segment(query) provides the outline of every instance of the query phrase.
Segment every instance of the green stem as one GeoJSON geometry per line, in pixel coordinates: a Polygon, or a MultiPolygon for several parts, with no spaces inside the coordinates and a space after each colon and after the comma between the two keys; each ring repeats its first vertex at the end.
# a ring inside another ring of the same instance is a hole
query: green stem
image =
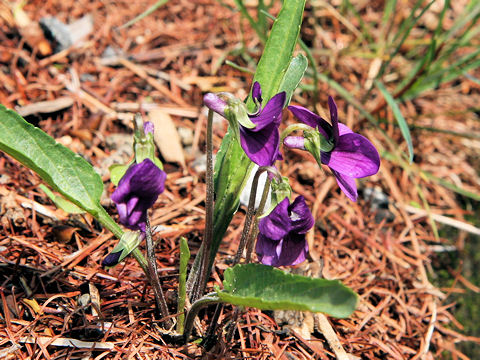
{"type": "Polygon", "coordinates": [[[185,324],[185,330],[184,335],[185,343],[187,343],[193,328],[194,322],[195,319],[201,309],[212,304],[219,303],[221,302],[216,292],[208,294],[194,302],[188,313],[186,317],[185,324]]]}
{"type": "Polygon", "coordinates": [[[280,139],[280,145],[282,145],[285,138],[295,131],[311,131],[313,128],[305,124],[297,123],[288,126],[282,131],[280,139]]]}

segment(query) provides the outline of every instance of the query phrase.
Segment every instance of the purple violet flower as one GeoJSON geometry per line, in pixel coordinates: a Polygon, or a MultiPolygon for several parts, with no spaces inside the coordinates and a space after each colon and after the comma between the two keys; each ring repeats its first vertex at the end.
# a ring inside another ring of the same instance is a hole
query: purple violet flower
{"type": "Polygon", "coordinates": [[[304,261],[308,252],[308,245],[305,235],[314,224],[314,219],[307,205],[303,196],[298,196],[290,205],[288,197],[281,201],[270,214],[260,220],[259,225],[259,234],[257,239],[256,250],[257,255],[261,263],[265,265],[277,266],[283,266],[296,265],[304,261]]]}
{"type": "Polygon", "coordinates": [[[130,229],[145,232],[147,214],[147,210],[152,207],[158,197],[164,190],[164,184],[166,177],[166,173],[157,167],[151,160],[147,158],[140,163],[132,165],[127,171],[120,181],[117,188],[113,193],[111,198],[116,204],[120,219],[120,223],[130,229]]]}
{"type": "MultiPolygon", "coordinates": [[[[328,98],[331,121],[331,126],[328,122],[312,112],[300,106],[289,106],[288,108],[294,115],[297,119],[311,127],[318,130],[321,135],[334,145],[331,151],[321,151],[321,162],[329,167],[334,175],[339,186],[349,199],[356,201],[358,194],[355,179],[373,175],[378,172],[380,164],[380,158],[378,152],[372,143],[368,139],[361,135],[353,132],[350,128],[338,122],[337,107],[332,97],[328,98]]],[[[305,143],[300,140],[297,136],[290,139],[286,137],[284,145],[305,150],[305,143]]]]}
{"type": "MultiPolygon", "coordinates": [[[[248,128],[239,123],[240,143],[243,149],[252,162],[260,166],[271,166],[277,160],[282,158],[279,152],[279,146],[280,138],[278,129],[281,121],[281,116],[286,98],[286,92],[279,93],[272,97],[263,108],[261,107],[262,97],[260,84],[255,81],[252,91],[252,96],[254,103],[258,106],[258,110],[253,114],[247,116],[256,127],[248,128]]],[[[228,119],[229,105],[229,100],[226,101],[214,94],[208,93],[204,96],[204,101],[207,107],[228,119]]]]}
{"type": "Polygon", "coordinates": [[[256,125],[255,128],[250,129],[240,125],[240,142],[243,149],[249,158],[255,163],[260,166],[272,166],[276,160],[281,158],[279,151],[279,145],[280,139],[279,132],[279,128],[281,121],[281,117],[286,98],[286,92],[278,93],[269,100],[263,109],[261,107],[261,88],[259,83],[255,81],[252,91],[252,97],[255,103],[259,104],[259,109],[255,114],[249,115],[250,120],[256,125]]]}

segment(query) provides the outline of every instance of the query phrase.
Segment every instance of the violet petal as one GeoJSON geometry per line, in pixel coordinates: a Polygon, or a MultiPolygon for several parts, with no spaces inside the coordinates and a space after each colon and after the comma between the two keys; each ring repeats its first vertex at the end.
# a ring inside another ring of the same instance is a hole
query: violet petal
{"type": "Polygon", "coordinates": [[[145,226],[147,210],[154,204],[157,199],[159,194],[163,192],[166,173],[160,169],[149,159],[146,159],[140,163],[132,165],[121,179],[117,188],[111,196],[112,200],[116,203],[120,218],[120,222],[127,227],[134,230],[144,230],[145,226]]]}
{"type": "Polygon", "coordinates": [[[203,100],[206,106],[213,111],[224,117],[225,117],[225,110],[227,106],[227,103],[217,95],[212,93],[207,93],[206,95],[205,93],[203,100]]]}
{"type": "Polygon", "coordinates": [[[305,108],[300,106],[291,105],[287,107],[293,114],[296,118],[310,127],[318,129],[321,134],[328,139],[330,138],[331,134],[331,125],[325,120],[316,114],[305,108]]]}
{"type": "Polygon", "coordinates": [[[255,250],[259,260],[262,264],[271,266],[275,266],[274,264],[278,262],[278,258],[276,249],[280,245],[278,241],[274,241],[265,236],[260,232],[257,239],[256,248],[255,250]]]}
{"type": "Polygon", "coordinates": [[[340,188],[345,194],[349,199],[355,202],[356,201],[358,196],[357,189],[355,181],[355,179],[346,175],[340,173],[332,169],[332,173],[333,173],[340,188]]]}
{"type": "Polygon", "coordinates": [[[278,130],[278,125],[274,123],[257,132],[241,127],[240,128],[240,142],[243,149],[251,161],[260,166],[268,166],[273,165],[277,158],[279,153],[278,149],[280,140],[278,130]]]}
{"type": "Polygon", "coordinates": [[[263,218],[259,222],[259,232],[265,236],[271,239],[276,241],[280,240],[287,235],[291,228],[291,223],[288,210],[289,204],[289,200],[290,199],[286,198],[281,201],[269,215],[263,218]]]}
{"type": "Polygon", "coordinates": [[[305,138],[302,136],[287,136],[284,140],[284,145],[290,148],[294,149],[298,149],[305,150],[305,138]]]}
{"type": "Polygon", "coordinates": [[[260,104],[261,104],[263,100],[262,97],[261,87],[259,83],[256,80],[253,85],[252,92],[252,98],[260,104]]]}
{"type": "Polygon", "coordinates": [[[144,131],[145,135],[146,135],[150,133],[154,134],[154,124],[152,122],[148,121],[144,123],[144,131]]]}
{"type": "Polygon", "coordinates": [[[338,143],[339,133],[338,112],[336,104],[334,100],[330,95],[328,98],[328,104],[330,112],[330,116],[332,129],[332,133],[334,141],[334,144],[338,143]]]}
{"type": "Polygon", "coordinates": [[[260,131],[273,123],[278,127],[281,121],[281,117],[283,108],[285,101],[286,96],[285,92],[281,92],[270,99],[263,109],[259,113],[259,114],[254,116],[250,116],[250,120],[257,126],[254,128],[248,130],[255,132],[260,131]]]}
{"type": "Polygon", "coordinates": [[[349,133],[353,133],[353,131],[347,126],[341,123],[338,123],[339,132],[339,136],[341,136],[349,133]]]}
{"type": "Polygon", "coordinates": [[[288,208],[292,227],[290,231],[300,234],[304,234],[308,232],[312,228],[314,224],[314,219],[308,206],[305,201],[304,196],[298,196],[294,201],[288,208]]]}
{"type": "Polygon", "coordinates": [[[122,251],[117,251],[119,252],[113,252],[109,254],[104,258],[102,262],[102,266],[106,267],[110,267],[118,264],[118,261],[122,253],[122,251]]]}
{"type": "Polygon", "coordinates": [[[293,266],[305,261],[309,248],[304,234],[298,234],[291,231],[283,241],[281,245],[282,249],[277,263],[272,266],[293,266]]]}
{"type": "MultiPolygon", "coordinates": [[[[328,154],[329,159],[325,162],[331,169],[348,176],[355,178],[359,178],[377,174],[380,164],[380,158],[376,149],[368,139],[361,135],[354,133],[339,136],[339,140],[333,151],[328,154]]],[[[326,155],[322,157],[322,162],[327,157],[326,155]]]]}

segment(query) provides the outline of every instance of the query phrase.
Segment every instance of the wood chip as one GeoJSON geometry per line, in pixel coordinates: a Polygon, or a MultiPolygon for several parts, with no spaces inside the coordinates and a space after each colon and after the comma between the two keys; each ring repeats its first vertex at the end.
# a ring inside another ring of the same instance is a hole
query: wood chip
{"type": "Polygon", "coordinates": [[[163,157],[168,162],[172,162],[180,164],[185,168],[185,158],[182,145],[181,144],[181,140],[174,123],[169,114],[159,109],[153,109],[148,116],[150,121],[154,124],[155,128],[154,136],[155,142],[163,157]]]}
{"type": "Polygon", "coordinates": [[[17,107],[16,110],[20,115],[24,117],[35,114],[40,114],[51,113],[59,111],[67,108],[72,106],[74,102],[73,98],[68,96],[63,96],[65,97],[60,97],[54,100],[44,101],[34,103],[20,107],[17,107]]]}

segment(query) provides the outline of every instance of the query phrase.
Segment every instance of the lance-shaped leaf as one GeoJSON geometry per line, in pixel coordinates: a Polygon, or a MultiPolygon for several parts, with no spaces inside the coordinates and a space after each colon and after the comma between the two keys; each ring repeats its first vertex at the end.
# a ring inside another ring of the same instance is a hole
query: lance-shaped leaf
{"type": "Polygon", "coordinates": [[[286,73],[282,81],[279,91],[286,91],[286,105],[289,104],[294,91],[298,86],[303,77],[306,70],[308,66],[308,60],[303,54],[299,54],[293,58],[290,63],[286,73]]]}
{"type": "Polygon", "coordinates": [[[0,149],[34,171],[55,190],[75,204],[93,214],[97,214],[103,211],[99,203],[100,197],[103,190],[103,183],[100,177],[86,160],[61,144],[56,143],[54,139],[41,130],[27,122],[12,110],[7,109],[0,104],[0,149]]]}
{"type": "Polygon", "coordinates": [[[220,301],[230,303],[234,305],[254,307],[264,310],[292,310],[320,312],[339,318],[345,318],[352,314],[356,306],[358,296],[350,289],[337,280],[330,280],[308,277],[286,273],[274,267],[258,264],[247,264],[245,265],[237,265],[232,268],[228,268],[224,273],[223,290],[216,289],[217,295],[220,301]]]}
{"type": "MultiPolygon", "coordinates": [[[[255,74],[253,82],[258,81],[262,87],[262,95],[265,102],[267,101],[280,91],[280,87],[291,61],[300,30],[303,16],[303,12],[305,4],[305,0],[297,0],[295,1],[284,1],[280,12],[273,25],[262,56],[258,64],[255,74]]],[[[254,105],[253,99],[250,97],[247,102],[248,109],[252,112],[254,105]]]]}

